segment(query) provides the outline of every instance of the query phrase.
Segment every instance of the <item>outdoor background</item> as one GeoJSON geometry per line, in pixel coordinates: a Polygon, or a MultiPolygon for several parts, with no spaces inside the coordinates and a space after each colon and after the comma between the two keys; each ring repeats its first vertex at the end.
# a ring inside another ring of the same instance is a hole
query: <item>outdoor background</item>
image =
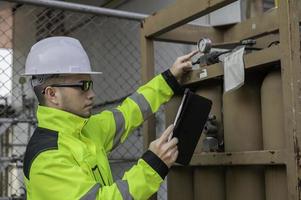
{"type": "MultiPolygon", "coordinates": [[[[122,100],[132,93],[141,85],[140,22],[136,21],[112,17],[94,15],[49,8],[0,1],[0,197],[23,199],[25,191],[23,183],[22,161],[26,146],[36,125],[35,111],[37,104],[29,83],[29,79],[21,76],[24,71],[25,60],[31,46],[38,41],[49,36],[69,36],[79,39],[86,50],[90,59],[94,71],[103,71],[102,75],[93,77],[94,81],[94,89],[96,93],[95,106],[92,112],[96,113],[119,104],[122,100]]],[[[138,128],[126,142],[115,149],[110,156],[110,161],[114,178],[119,179],[123,176],[124,172],[132,166],[143,153],[143,146],[142,129],[138,128]]],[[[170,67],[176,58],[191,51],[196,46],[159,42],[155,42],[155,74],[159,74],[170,67]]],[[[169,0],[158,4],[150,3],[143,5],[142,1],[136,1],[135,8],[144,8],[145,13],[150,13],[173,2],[169,0]]],[[[158,136],[165,129],[164,114],[164,107],[156,114],[157,124],[156,128],[158,136]]],[[[207,16],[194,22],[196,24],[215,24],[214,17],[220,17],[212,14],[211,18],[207,16]]],[[[158,194],[158,199],[167,199],[166,192],[166,184],[163,184],[158,194]]],[[[120,4],[111,7],[117,8],[130,9],[132,4],[120,4]]],[[[233,14],[234,20],[240,20],[241,16],[239,8],[233,14]]]]}
{"type": "MultiPolygon", "coordinates": [[[[118,105],[123,99],[132,93],[141,85],[140,38],[140,23],[136,21],[110,17],[93,15],[34,6],[1,2],[0,17],[0,139],[0,185],[0,197],[21,197],[24,193],[22,166],[22,160],[28,141],[36,126],[35,110],[37,103],[30,86],[29,79],[22,77],[27,54],[34,43],[49,36],[69,36],[79,39],[86,50],[90,59],[94,71],[103,71],[102,75],[93,77],[96,95],[94,113],[99,112],[104,109],[118,105]]],[[[110,156],[110,160],[114,178],[120,179],[126,170],[133,166],[143,153],[143,146],[142,129],[138,128],[126,142],[115,149],[110,156]]],[[[190,51],[191,47],[187,45],[179,45],[163,43],[155,43],[156,65],[156,74],[160,73],[169,68],[176,57],[190,51]]],[[[157,131],[159,135],[164,129],[164,116],[162,107],[157,115],[157,131]]],[[[166,199],[166,185],[164,184],[159,193],[159,199],[166,199]]]]}

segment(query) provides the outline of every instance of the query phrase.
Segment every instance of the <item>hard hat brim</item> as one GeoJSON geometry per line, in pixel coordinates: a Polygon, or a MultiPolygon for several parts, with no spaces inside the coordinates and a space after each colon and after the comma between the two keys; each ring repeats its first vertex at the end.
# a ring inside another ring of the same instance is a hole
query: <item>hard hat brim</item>
{"type": "MultiPolygon", "coordinates": [[[[94,75],[103,74],[102,72],[64,72],[66,73],[61,72],[56,74],[69,75],[82,74],[94,75]]],[[[21,74],[21,76],[32,76],[47,75],[54,74],[56,73],[23,73],[25,74],[21,74]]]]}

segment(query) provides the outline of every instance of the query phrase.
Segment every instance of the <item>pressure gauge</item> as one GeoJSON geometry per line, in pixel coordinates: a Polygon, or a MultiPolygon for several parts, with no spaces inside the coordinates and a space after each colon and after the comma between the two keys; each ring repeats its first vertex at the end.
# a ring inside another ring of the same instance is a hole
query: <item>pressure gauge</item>
{"type": "Polygon", "coordinates": [[[198,51],[201,53],[209,53],[211,49],[211,45],[212,43],[210,39],[208,38],[202,38],[198,41],[197,45],[198,51]]]}

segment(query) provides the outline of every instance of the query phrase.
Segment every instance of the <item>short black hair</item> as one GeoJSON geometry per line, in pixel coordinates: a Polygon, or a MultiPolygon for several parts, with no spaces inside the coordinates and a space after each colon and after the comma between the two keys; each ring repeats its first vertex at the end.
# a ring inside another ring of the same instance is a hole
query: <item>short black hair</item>
{"type": "Polygon", "coordinates": [[[43,93],[44,87],[40,86],[37,86],[33,87],[33,90],[36,96],[39,103],[39,105],[44,106],[45,106],[45,97],[43,93]]]}
{"type": "Polygon", "coordinates": [[[32,76],[31,80],[31,84],[34,92],[36,96],[39,103],[39,105],[45,106],[46,103],[44,94],[43,93],[44,90],[46,86],[53,83],[56,77],[57,78],[61,76],[58,74],[52,74],[50,75],[38,75],[32,76]]]}

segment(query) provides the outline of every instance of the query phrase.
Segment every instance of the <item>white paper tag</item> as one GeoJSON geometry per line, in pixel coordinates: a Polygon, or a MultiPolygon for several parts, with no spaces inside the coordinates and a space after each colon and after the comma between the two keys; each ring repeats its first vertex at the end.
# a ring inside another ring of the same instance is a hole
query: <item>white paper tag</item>
{"type": "Polygon", "coordinates": [[[244,68],[243,55],[245,47],[246,46],[242,46],[237,49],[226,56],[224,60],[224,91],[227,92],[238,88],[244,84],[244,68]]]}
{"type": "Polygon", "coordinates": [[[208,76],[207,71],[207,69],[202,69],[199,75],[199,78],[202,79],[206,78],[208,76]]]}

